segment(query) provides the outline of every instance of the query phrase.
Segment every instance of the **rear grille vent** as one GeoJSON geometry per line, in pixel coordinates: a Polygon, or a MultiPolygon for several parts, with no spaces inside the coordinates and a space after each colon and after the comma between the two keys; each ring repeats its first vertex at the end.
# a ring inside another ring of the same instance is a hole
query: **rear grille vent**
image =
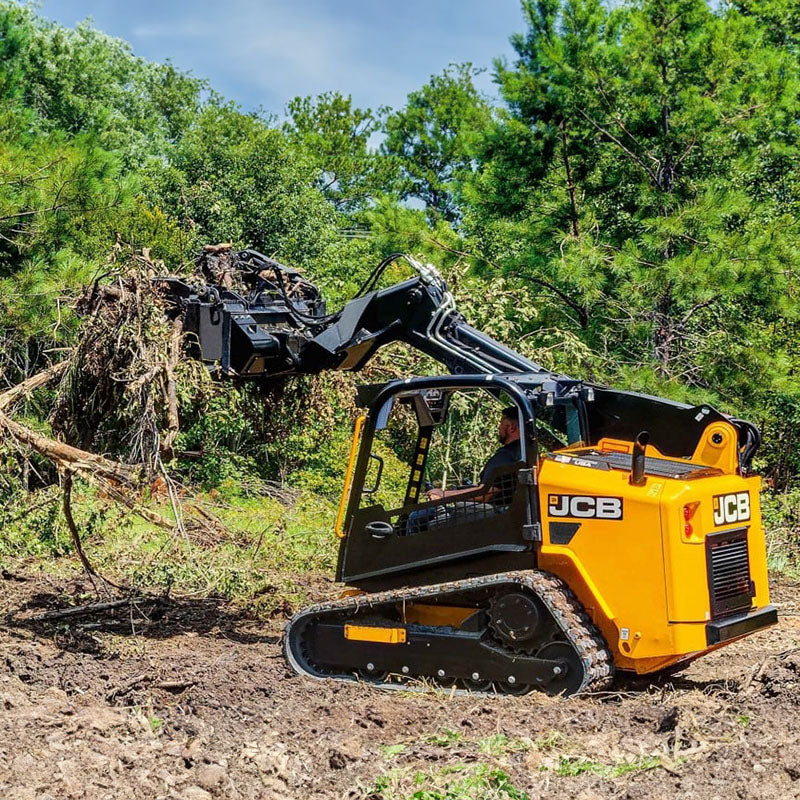
{"type": "Polygon", "coordinates": [[[707,564],[712,619],[722,617],[745,609],[749,609],[754,592],[750,576],[747,537],[747,529],[739,529],[710,535],[706,537],[707,564]]]}

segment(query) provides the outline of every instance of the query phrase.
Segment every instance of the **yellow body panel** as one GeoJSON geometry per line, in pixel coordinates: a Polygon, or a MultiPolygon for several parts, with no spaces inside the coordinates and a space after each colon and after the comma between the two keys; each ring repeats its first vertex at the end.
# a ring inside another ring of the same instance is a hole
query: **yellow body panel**
{"type": "MultiPolygon", "coordinates": [[[[751,579],[755,585],[754,607],[761,608],[769,604],[765,540],[761,522],[759,498],[760,479],[738,477],[729,453],[736,440],[726,434],[727,422],[710,426],[697,448],[695,463],[712,467],[700,477],[681,479],[648,476],[642,487],[629,484],[629,471],[597,469],[545,458],[539,468],[539,491],[543,535],[538,566],[559,576],[569,584],[611,647],[616,667],[647,673],[708,651],[705,628],[710,612],[705,540],[707,534],[747,527],[751,579]],[[719,525],[714,516],[714,497],[749,493],[749,520],[719,525]],[[592,498],[621,499],[621,518],[607,519],[564,515],[565,497],[586,497],[571,510],[585,514],[592,498]],[[698,502],[691,519],[692,535],[686,536],[683,506],[698,502]],[[723,447],[717,447],[710,437],[716,432],[721,434],[723,447]],[[551,523],[567,523],[560,537],[551,523]],[[581,525],[569,539],[569,525],[581,525]]],[[[607,449],[624,453],[625,442],[607,442],[607,449]]],[[[647,456],[659,455],[650,448],[647,456]]]]}
{"type": "Polygon", "coordinates": [[[335,535],[339,538],[343,538],[346,536],[343,526],[352,480],[358,450],[358,446],[362,429],[367,418],[364,414],[356,418],[354,425],[354,430],[346,472],[343,490],[337,515],[334,526],[335,535]]]}
{"type": "Polygon", "coordinates": [[[692,462],[719,469],[728,474],[735,474],[738,462],[737,453],[737,433],[735,428],[727,422],[718,421],[707,426],[699,442],[691,459],[692,462]]]}

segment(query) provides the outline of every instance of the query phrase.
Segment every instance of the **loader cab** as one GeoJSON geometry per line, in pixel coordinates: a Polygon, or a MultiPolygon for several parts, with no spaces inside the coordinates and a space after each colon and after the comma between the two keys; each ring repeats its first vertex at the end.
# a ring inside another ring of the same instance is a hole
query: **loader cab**
{"type": "Polygon", "coordinates": [[[561,387],[544,392],[540,381],[528,385],[507,377],[482,375],[416,379],[360,389],[358,402],[366,408],[353,444],[351,467],[337,525],[341,541],[336,579],[368,590],[535,567],[539,517],[535,478],[540,449],[549,451],[581,442],[585,434],[585,415],[578,395],[561,387]],[[515,408],[519,444],[501,448],[497,432],[502,408],[515,408]],[[433,487],[459,492],[441,499],[428,499],[425,492],[433,487]],[[484,467],[498,449],[505,451],[488,473],[484,467]]]}

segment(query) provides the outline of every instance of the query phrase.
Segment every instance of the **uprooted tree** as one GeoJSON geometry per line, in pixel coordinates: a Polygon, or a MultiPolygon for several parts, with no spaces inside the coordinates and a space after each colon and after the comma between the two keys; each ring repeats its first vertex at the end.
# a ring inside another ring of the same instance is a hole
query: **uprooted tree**
{"type": "MultiPolygon", "coordinates": [[[[76,344],[64,359],[0,394],[0,427],[6,439],[24,455],[32,451],[50,461],[58,472],[63,494],[63,512],[72,540],[87,574],[93,579],[99,577],[84,553],[71,508],[73,480],[77,476],[97,488],[101,496],[161,528],[178,533],[190,532],[217,540],[228,532],[215,516],[195,502],[186,501],[167,465],[172,461],[179,429],[179,395],[196,396],[208,391],[211,380],[202,364],[184,356],[184,339],[181,320],[169,317],[169,303],[152,280],[164,267],[150,260],[149,254],[118,246],[113,253],[105,283],[93,282],[78,298],[73,307],[81,320],[76,344]],[[53,385],[55,394],[49,421],[53,435],[47,435],[13,418],[13,409],[34,391],[53,385]],[[145,499],[155,494],[165,494],[172,507],[172,519],[146,506],[145,499]]],[[[213,269],[220,267],[229,246],[207,247],[197,266],[213,269]]],[[[274,398],[284,390],[279,383],[261,389],[274,398]]]]}

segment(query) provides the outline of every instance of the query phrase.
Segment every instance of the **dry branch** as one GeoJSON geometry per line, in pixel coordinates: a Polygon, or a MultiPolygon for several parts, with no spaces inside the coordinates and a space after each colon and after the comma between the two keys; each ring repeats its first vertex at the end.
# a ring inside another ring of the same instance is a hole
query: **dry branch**
{"type": "Polygon", "coordinates": [[[118,698],[123,696],[148,679],[146,674],[141,674],[129,680],[120,686],[114,687],[106,696],[106,701],[111,702],[118,698]]]}
{"type": "MultiPolygon", "coordinates": [[[[16,441],[26,444],[41,455],[52,461],[61,469],[77,474],[100,489],[109,497],[152,524],[169,531],[174,531],[177,523],[158,513],[141,505],[127,490],[136,489],[140,484],[140,470],[138,466],[127,465],[99,456],[39,434],[24,426],[0,412],[0,429],[5,429],[16,441]]],[[[189,504],[189,508],[195,512],[218,537],[228,535],[228,530],[220,520],[194,504],[189,504]]]]}
{"type": "Polygon", "coordinates": [[[13,420],[0,410],[0,429],[3,429],[16,440],[27,445],[61,467],[69,467],[83,475],[88,473],[116,483],[132,487],[138,484],[138,469],[88,452],[40,434],[13,420]]]}
{"type": "Polygon", "coordinates": [[[155,683],[153,687],[169,691],[182,691],[196,685],[196,681],[192,680],[168,680],[155,683]]]}
{"type": "Polygon", "coordinates": [[[69,365],[69,361],[65,360],[46,369],[29,378],[0,394],[0,411],[7,409],[15,403],[25,398],[36,389],[49,383],[60,377],[69,365]]]}
{"type": "MultiPolygon", "coordinates": [[[[76,474],[103,490],[110,497],[146,520],[162,528],[172,531],[175,525],[162,515],[143,507],[119,487],[136,488],[140,482],[140,471],[137,467],[120,463],[61,442],[38,433],[12,419],[0,410],[0,429],[19,443],[26,445],[53,462],[69,477],[67,486],[71,489],[72,473],[76,474]]],[[[0,395],[0,409],[6,408],[34,389],[45,385],[61,375],[66,369],[68,362],[62,363],[41,372],[0,395]]],[[[70,524],[69,501],[65,492],[65,517],[74,539],[75,535],[70,524]]],[[[78,554],[86,569],[87,565],[78,543],[78,554]]],[[[95,574],[90,565],[86,572],[91,576],[95,574]]]]}
{"type": "Polygon", "coordinates": [[[89,577],[96,591],[97,587],[94,578],[99,576],[85,554],[80,540],[80,536],[72,512],[71,503],[73,479],[71,472],[66,471],[63,476],[63,494],[62,509],[74,546],[85,571],[89,577]]]}
{"type": "Polygon", "coordinates": [[[92,284],[75,303],[75,310],[82,319],[79,340],[70,359],[71,365],[58,389],[50,418],[55,434],[86,450],[125,453],[123,460],[141,464],[150,481],[159,473],[160,458],[170,455],[179,430],[177,373],[183,350],[182,324],[169,321],[169,305],[152,281],[156,266],[144,255],[128,252],[126,261],[116,265],[114,280],[109,284],[92,284]]]}
{"type": "Polygon", "coordinates": [[[175,524],[166,517],[143,506],[125,492],[102,478],[89,472],[83,472],[81,476],[102,490],[113,501],[128,508],[131,512],[154,525],[171,532],[175,530],[175,524]]]}
{"type": "Polygon", "coordinates": [[[173,448],[175,440],[179,432],[179,421],[177,395],[177,382],[175,376],[175,371],[178,365],[182,351],[183,321],[179,318],[173,321],[168,357],[164,365],[166,384],[164,393],[167,410],[167,429],[162,439],[160,448],[162,457],[169,459],[173,454],[173,448]]]}
{"type": "MultiPolygon", "coordinates": [[[[50,460],[66,474],[79,476],[103,491],[109,498],[154,525],[170,532],[174,531],[178,523],[141,505],[129,492],[141,486],[141,466],[129,465],[100,456],[40,434],[17,422],[0,411],[0,428],[18,442],[26,445],[50,460]]],[[[45,385],[63,373],[67,362],[59,369],[51,368],[40,373],[0,395],[0,410],[34,389],[45,385]]],[[[219,519],[198,506],[190,503],[189,507],[201,519],[196,523],[207,529],[215,541],[229,535],[229,531],[219,519]]],[[[90,576],[95,573],[87,569],[90,576]]],[[[70,522],[67,516],[68,528],[70,522]]]]}
{"type": "Polygon", "coordinates": [[[38,622],[57,620],[63,619],[116,609],[129,605],[146,602],[152,599],[145,597],[129,597],[123,599],[98,603],[94,603],[45,612],[40,614],[29,617],[29,621],[38,622]]]}

